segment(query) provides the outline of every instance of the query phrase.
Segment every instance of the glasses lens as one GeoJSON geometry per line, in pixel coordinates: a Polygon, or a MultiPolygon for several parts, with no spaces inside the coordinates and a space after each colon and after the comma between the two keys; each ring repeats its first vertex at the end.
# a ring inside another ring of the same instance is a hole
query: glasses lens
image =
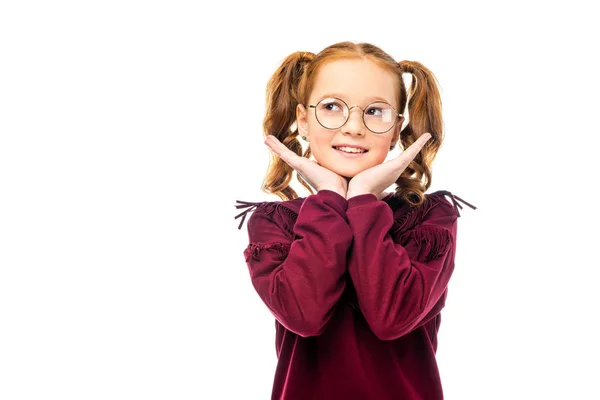
{"type": "Polygon", "coordinates": [[[388,104],[384,102],[377,102],[369,105],[364,112],[364,118],[367,128],[376,133],[384,133],[391,129],[395,122],[397,116],[395,110],[388,104]]]}
{"type": "Polygon", "coordinates": [[[320,124],[329,129],[336,129],[342,126],[346,122],[348,115],[348,109],[345,103],[335,98],[326,98],[319,102],[316,108],[316,117],[320,124]]]}

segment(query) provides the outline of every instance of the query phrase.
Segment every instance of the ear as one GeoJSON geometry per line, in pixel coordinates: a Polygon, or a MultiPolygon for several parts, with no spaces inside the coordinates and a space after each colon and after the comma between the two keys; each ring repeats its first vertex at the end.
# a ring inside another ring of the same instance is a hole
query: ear
{"type": "Polygon", "coordinates": [[[390,150],[396,146],[398,142],[401,129],[404,121],[404,117],[400,117],[395,127],[394,128],[392,139],[391,138],[390,150]]]}
{"type": "Polygon", "coordinates": [[[298,104],[296,110],[296,121],[297,127],[299,134],[303,136],[307,136],[308,130],[307,111],[303,104],[298,104]]]}

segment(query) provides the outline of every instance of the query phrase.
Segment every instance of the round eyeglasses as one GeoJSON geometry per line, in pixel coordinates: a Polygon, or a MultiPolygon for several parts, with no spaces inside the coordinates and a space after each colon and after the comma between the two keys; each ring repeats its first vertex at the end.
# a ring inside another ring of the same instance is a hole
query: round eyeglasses
{"type": "Polygon", "coordinates": [[[340,128],[349,120],[350,110],[358,106],[362,111],[363,121],[366,127],[373,133],[380,134],[387,132],[393,127],[398,117],[403,117],[403,115],[398,113],[390,104],[381,101],[373,102],[363,109],[357,105],[350,107],[342,100],[338,98],[331,97],[322,99],[315,105],[309,105],[309,107],[315,109],[315,116],[320,125],[327,129],[331,130],[340,128]]]}

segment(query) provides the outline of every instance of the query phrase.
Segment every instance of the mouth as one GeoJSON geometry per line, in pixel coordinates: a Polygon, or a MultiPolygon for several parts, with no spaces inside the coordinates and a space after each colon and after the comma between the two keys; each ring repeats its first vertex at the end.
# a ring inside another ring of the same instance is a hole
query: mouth
{"type": "Polygon", "coordinates": [[[332,146],[333,149],[342,156],[354,158],[365,154],[369,151],[363,148],[362,148],[346,146],[332,146]]]}

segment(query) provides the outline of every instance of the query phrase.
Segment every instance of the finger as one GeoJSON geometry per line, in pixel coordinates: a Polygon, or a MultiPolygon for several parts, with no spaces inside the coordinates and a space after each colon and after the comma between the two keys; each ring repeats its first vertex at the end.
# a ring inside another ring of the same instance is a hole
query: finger
{"type": "Polygon", "coordinates": [[[299,157],[298,155],[289,149],[279,141],[276,137],[272,135],[268,135],[265,140],[265,144],[276,154],[289,165],[293,167],[297,164],[297,161],[299,157]]]}
{"type": "Polygon", "coordinates": [[[318,166],[317,163],[307,158],[298,156],[297,154],[290,150],[275,137],[272,135],[266,138],[265,142],[272,150],[276,154],[287,164],[296,171],[299,176],[301,177],[313,187],[316,188],[309,176],[311,170],[318,166]]]}
{"type": "Polygon", "coordinates": [[[399,155],[396,159],[401,165],[407,166],[416,156],[421,150],[427,141],[431,138],[431,134],[427,133],[424,133],[412,144],[399,155]]]}

